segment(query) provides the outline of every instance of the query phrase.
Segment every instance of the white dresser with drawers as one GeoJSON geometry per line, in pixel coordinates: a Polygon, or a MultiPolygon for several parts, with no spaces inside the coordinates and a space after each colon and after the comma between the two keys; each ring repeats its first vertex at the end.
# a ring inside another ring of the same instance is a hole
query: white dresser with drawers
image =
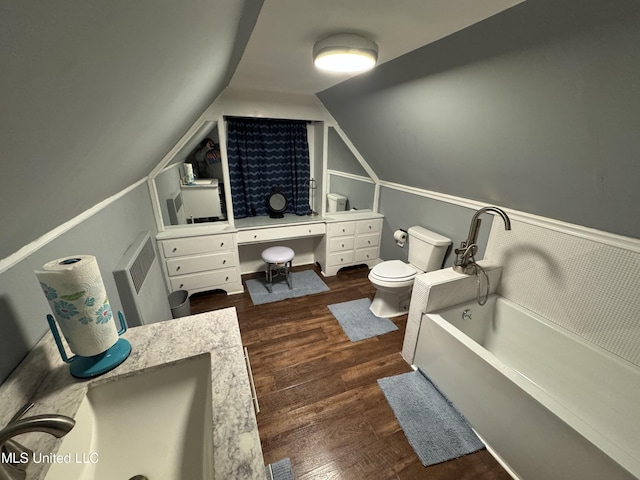
{"type": "Polygon", "coordinates": [[[351,213],[345,214],[339,214],[327,217],[327,229],[325,237],[320,241],[315,253],[316,262],[321,265],[322,273],[326,276],[334,276],[342,267],[364,264],[372,267],[381,261],[379,257],[383,215],[372,212],[361,212],[351,213]]]}
{"type": "Polygon", "coordinates": [[[244,292],[240,274],[259,270],[263,264],[261,260],[254,266],[249,257],[255,256],[259,259],[259,252],[270,244],[281,244],[306,239],[307,252],[296,251],[296,257],[302,264],[315,262],[320,265],[323,276],[333,276],[343,267],[365,264],[371,267],[380,262],[379,254],[383,215],[369,211],[332,213],[326,217],[288,217],[283,220],[274,220],[267,217],[243,219],[234,226],[222,223],[199,227],[168,229],[158,234],[157,239],[163,262],[163,268],[169,291],[187,290],[189,294],[220,289],[230,294],[244,292]],[[240,251],[244,259],[241,265],[240,251]]]}
{"type": "Polygon", "coordinates": [[[222,232],[203,235],[178,237],[159,240],[160,248],[164,258],[164,268],[168,283],[171,290],[187,290],[190,294],[205,291],[220,289],[225,290],[228,294],[243,292],[239,267],[238,251],[235,232],[222,232]]]}

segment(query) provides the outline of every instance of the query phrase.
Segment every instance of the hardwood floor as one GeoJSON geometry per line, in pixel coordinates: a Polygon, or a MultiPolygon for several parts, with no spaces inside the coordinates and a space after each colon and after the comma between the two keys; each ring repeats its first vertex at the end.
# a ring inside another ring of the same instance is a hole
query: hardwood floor
{"type": "MultiPolygon", "coordinates": [[[[192,314],[232,306],[236,306],[243,342],[249,351],[261,411],[257,416],[265,462],[271,463],[286,457],[290,457],[296,480],[359,479],[402,480],[411,479],[454,480],[466,479],[507,480],[512,479],[486,450],[434,466],[424,468],[409,444],[377,384],[377,379],[410,371],[410,367],[400,356],[407,315],[393,319],[399,330],[378,337],[357,342],[350,341],[328,309],[326,305],[367,297],[373,299],[375,289],[367,279],[368,269],[364,268],[340,271],[338,276],[323,278],[331,291],[294,299],[254,306],[248,293],[229,296],[223,293],[199,294],[191,297],[192,314]]],[[[309,265],[294,270],[314,268],[309,265]]]]}

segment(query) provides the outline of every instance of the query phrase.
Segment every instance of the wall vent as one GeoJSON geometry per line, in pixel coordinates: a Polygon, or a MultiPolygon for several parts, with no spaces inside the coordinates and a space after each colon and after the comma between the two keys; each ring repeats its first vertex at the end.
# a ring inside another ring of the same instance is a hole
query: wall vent
{"type": "Polygon", "coordinates": [[[139,293],[150,270],[155,259],[155,253],[150,236],[147,236],[145,241],[140,250],[137,256],[134,260],[129,270],[136,293],[139,293]]]}
{"type": "Polygon", "coordinates": [[[167,207],[169,216],[170,224],[173,225],[177,225],[186,224],[186,215],[183,208],[183,201],[182,196],[180,190],[172,194],[167,200],[167,207]]]}
{"type": "Polygon", "coordinates": [[[113,274],[120,298],[124,314],[129,327],[138,326],[172,318],[166,288],[156,253],[153,241],[149,232],[143,232],[136,239],[123,256],[114,269],[113,274]]]}

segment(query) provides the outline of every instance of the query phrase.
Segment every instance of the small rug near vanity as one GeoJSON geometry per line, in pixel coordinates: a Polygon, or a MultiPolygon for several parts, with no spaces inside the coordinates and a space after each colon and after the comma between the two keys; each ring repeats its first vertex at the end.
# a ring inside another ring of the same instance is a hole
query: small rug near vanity
{"type": "Polygon", "coordinates": [[[427,466],[453,459],[483,449],[484,445],[473,431],[467,421],[454,406],[434,385],[428,377],[419,370],[390,377],[379,379],[378,383],[384,394],[407,438],[423,465],[427,466]]]}
{"type": "Polygon", "coordinates": [[[275,277],[271,293],[267,290],[265,278],[248,280],[246,282],[246,286],[254,305],[269,303],[291,298],[301,297],[307,295],[329,291],[329,288],[313,270],[305,270],[291,273],[293,289],[289,289],[284,276],[275,277]]]}
{"type": "Polygon", "coordinates": [[[291,463],[289,458],[285,458],[273,463],[266,466],[265,471],[267,480],[294,480],[294,478],[291,463]]]}
{"type": "Polygon", "coordinates": [[[396,330],[398,328],[392,321],[386,318],[378,317],[368,309],[372,302],[367,298],[329,305],[328,308],[339,323],[345,333],[353,343],[354,342],[384,334],[396,330]]]}

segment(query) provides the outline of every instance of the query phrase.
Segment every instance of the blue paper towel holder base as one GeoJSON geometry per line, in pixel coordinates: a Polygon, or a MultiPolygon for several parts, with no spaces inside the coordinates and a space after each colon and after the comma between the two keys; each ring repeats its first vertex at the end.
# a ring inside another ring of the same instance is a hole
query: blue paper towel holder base
{"type": "MultiPolygon", "coordinates": [[[[103,374],[117,367],[127,359],[131,351],[131,345],[125,338],[119,338],[117,342],[104,352],[93,356],[85,356],[75,355],[69,358],[67,355],[54,319],[52,315],[48,314],[47,319],[62,359],[62,360],[70,365],[70,371],[71,375],[77,378],[93,378],[103,374]]],[[[122,312],[118,312],[121,328],[118,332],[118,335],[123,334],[127,329],[125,320],[122,312]]]]}

